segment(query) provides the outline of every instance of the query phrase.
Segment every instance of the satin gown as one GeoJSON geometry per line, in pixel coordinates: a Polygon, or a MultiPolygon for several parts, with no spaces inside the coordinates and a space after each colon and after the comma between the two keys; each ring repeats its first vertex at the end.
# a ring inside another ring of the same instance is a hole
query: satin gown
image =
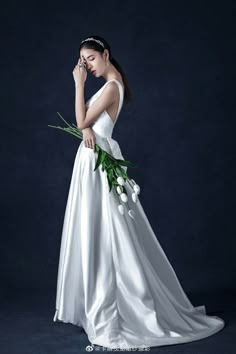
{"type": "MultiPolygon", "coordinates": [[[[57,282],[56,309],[53,321],[60,321],[80,326],[84,329],[91,344],[98,345],[109,348],[141,348],[176,344],[194,341],[210,336],[222,329],[225,324],[222,318],[207,315],[205,306],[193,306],[184,291],[146,216],[139,199],[136,203],[131,200],[129,203],[134,211],[134,218],[129,217],[126,209],[124,215],[120,214],[117,207],[118,203],[117,195],[114,189],[110,193],[106,175],[100,167],[94,172],[97,154],[81,142],[75,158],[63,224],[57,282]]],[[[96,143],[116,158],[123,159],[119,144],[111,137],[115,124],[105,110],[95,122],[92,127],[96,137],[96,143]]],[[[118,86],[120,94],[120,100],[115,123],[122,107],[124,94],[122,85],[118,80],[114,79],[106,82],[86,103],[87,109],[98,98],[102,91],[109,82],[114,80],[118,86]]],[[[133,192],[129,184],[125,185],[128,194],[133,192]]]]}

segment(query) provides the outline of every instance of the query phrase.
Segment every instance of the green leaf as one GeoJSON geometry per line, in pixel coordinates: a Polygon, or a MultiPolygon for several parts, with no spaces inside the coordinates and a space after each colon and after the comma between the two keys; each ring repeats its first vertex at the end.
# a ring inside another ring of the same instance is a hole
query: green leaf
{"type": "Polygon", "coordinates": [[[102,150],[103,149],[99,149],[98,154],[97,160],[96,163],[94,170],[95,171],[97,169],[101,162],[102,150]]]}
{"type": "Polygon", "coordinates": [[[101,162],[103,162],[105,160],[106,156],[106,151],[102,150],[101,162]]]}
{"type": "Polygon", "coordinates": [[[105,161],[102,161],[101,163],[102,167],[102,171],[104,171],[106,166],[105,165],[105,161]]]}
{"type": "Polygon", "coordinates": [[[112,181],[111,182],[108,178],[109,189],[109,193],[111,191],[112,187],[113,186],[112,181]]]}
{"type": "Polygon", "coordinates": [[[136,167],[137,165],[130,161],[126,160],[116,159],[116,160],[119,164],[120,165],[131,167],[136,167]]]}
{"type": "Polygon", "coordinates": [[[118,166],[116,166],[116,170],[118,174],[119,175],[120,175],[125,179],[129,178],[128,177],[128,176],[125,171],[124,171],[122,167],[118,166]]]}
{"type": "Polygon", "coordinates": [[[114,174],[114,173],[113,169],[109,168],[108,169],[108,176],[112,178],[111,179],[113,178],[114,174]]]}

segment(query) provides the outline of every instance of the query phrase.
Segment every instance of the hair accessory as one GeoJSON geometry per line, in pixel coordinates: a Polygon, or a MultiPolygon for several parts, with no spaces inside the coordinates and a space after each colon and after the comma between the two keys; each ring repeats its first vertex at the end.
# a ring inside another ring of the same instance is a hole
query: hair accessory
{"type": "Polygon", "coordinates": [[[81,44],[86,41],[96,41],[98,43],[104,48],[104,44],[99,40],[96,39],[92,37],[90,37],[86,39],[82,41],[81,40],[81,44]]]}

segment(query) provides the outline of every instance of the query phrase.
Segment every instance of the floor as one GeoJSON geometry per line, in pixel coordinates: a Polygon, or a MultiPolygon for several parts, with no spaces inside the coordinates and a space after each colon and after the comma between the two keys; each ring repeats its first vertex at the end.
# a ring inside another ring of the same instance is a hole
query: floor
{"type": "MultiPolygon", "coordinates": [[[[90,343],[84,330],[79,327],[69,324],[53,322],[55,300],[53,295],[49,297],[41,296],[25,296],[17,297],[17,301],[13,295],[1,301],[0,314],[0,354],[72,354],[85,353],[89,351],[106,352],[106,348],[96,346],[93,348],[86,348],[90,343]]],[[[175,345],[150,348],[148,351],[160,353],[197,354],[236,354],[236,310],[235,293],[229,293],[216,296],[204,294],[191,296],[188,294],[193,304],[198,305],[205,304],[209,314],[221,316],[225,321],[227,325],[219,332],[207,338],[195,342],[175,345]]]]}

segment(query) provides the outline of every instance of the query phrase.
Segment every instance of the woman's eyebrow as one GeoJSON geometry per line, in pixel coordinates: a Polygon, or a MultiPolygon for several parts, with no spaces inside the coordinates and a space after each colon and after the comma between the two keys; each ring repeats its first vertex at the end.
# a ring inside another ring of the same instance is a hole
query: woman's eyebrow
{"type": "MultiPolygon", "coordinates": [[[[92,56],[95,54],[92,54],[88,56],[87,59],[92,56]]],[[[84,56],[82,54],[82,58],[85,60],[86,60],[84,56]]]]}

